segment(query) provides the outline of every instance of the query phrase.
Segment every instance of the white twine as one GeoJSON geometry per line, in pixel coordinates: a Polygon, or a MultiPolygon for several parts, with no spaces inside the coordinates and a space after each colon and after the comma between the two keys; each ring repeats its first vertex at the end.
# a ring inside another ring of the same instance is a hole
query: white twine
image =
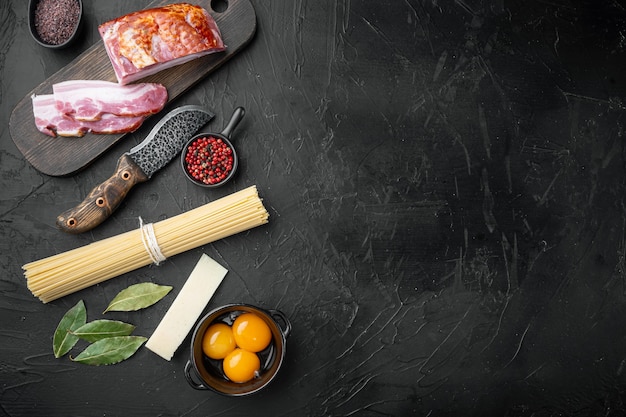
{"type": "Polygon", "coordinates": [[[151,259],[154,264],[158,266],[162,262],[166,260],[166,257],[162,253],[158,244],[154,231],[153,224],[149,223],[144,225],[143,220],[140,216],[139,220],[141,232],[142,242],[151,259]]]}

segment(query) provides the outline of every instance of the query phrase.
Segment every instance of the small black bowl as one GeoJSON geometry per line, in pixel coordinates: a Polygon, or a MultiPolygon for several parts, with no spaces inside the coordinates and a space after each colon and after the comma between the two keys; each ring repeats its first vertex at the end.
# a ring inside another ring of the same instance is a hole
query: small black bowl
{"type": "Polygon", "coordinates": [[[184,371],[185,378],[191,387],[198,390],[210,390],[226,396],[243,396],[255,393],[267,386],[276,376],[285,358],[286,352],[287,338],[291,332],[292,326],[288,318],[280,310],[269,310],[246,304],[228,304],[212,311],[205,315],[198,323],[193,333],[191,344],[190,357],[185,366],[184,371]],[[231,325],[237,316],[243,313],[253,313],[259,316],[268,326],[272,334],[272,342],[266,350],[258,353],[261,360],[262,368],[259,376],[245,383],[232,382],[224,376],[218,361],[210,359],[203,354],[202,341],[205,332],[211,324],[221,322],[231,325]]]}
{"type": "Polygon", "coordinates": [[[244,116],[245,112],[243,107],[237,107],[233,113],[230,120],[227,125],[221,133],[215,133],[211,132],[207,133],[201,133],[196,135],[189,140],[183,148],[180,159],[182,168],[185,175],[190,181],[199,186],[207,188],[215,188],[223,185],[233,178],[237,170],[239,163],[236,151],[230,140],[230,136],[235,128],[244,116]],[[212,137],[221,140],[231,151],[233,159],[232,168],[226,177],[218,182],[212,184],[203,182],[193,177],[187,169],[187,156],[189,152],[189,148],[196,140],[207,137],[206,138],[212,137]]]}
{"type": "Polygon", "coordinates": [[[68,29],[70,31],[70,35],[60,43],[56,44],[46,42],[39,33],[36,26],[36,11],[38,4],[43,0],[29,0],[29,27],[31,35],[38,44],[49,49],[62,49],[71,45],[78,36],[82,27],[83,4],[81,0],[75,0],[78,4],[78,15],[75,23],[73,27],[68,29]]]}

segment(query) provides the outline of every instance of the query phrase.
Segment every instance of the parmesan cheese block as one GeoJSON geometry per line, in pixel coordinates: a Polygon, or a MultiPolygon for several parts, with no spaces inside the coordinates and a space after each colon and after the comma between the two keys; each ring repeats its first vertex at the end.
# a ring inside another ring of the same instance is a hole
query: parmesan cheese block
{"type": "Polygon", "coordinates": [[[150,338],[145,345],[149,349],[158,355],[169,361],[188,334],[222,281],[228,271],[207,255],[203,254],[188,278],[183,287],[150,338]]]}

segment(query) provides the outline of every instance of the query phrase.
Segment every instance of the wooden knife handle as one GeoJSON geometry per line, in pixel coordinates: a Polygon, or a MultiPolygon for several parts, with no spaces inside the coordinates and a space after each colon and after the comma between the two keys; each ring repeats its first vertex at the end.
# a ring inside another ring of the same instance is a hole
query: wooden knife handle
{"type": "Polygon", "coordinates": [[[62,230],[66,232],[76,234],[91,230],[100,224],[109,217],[114,210],[118,207],[133,186],[149,179],[134,161],[125,153],[119,160],[114,174],[108,179],[93,189],[83,202],[77,206],[64,212],[57,217],[57,226],[62,230]]]}

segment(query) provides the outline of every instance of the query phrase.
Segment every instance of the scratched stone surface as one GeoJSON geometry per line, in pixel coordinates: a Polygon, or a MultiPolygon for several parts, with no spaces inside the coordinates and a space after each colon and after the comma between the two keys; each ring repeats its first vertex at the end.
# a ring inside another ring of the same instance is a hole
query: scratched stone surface
{"type": "Polygon", "coordinates": [[[9,0],[0,3],[0,361],[0,415],[12,416],[219,416],[601,416],[626,416],[626,229],[625,182],[626,6],[618,0],[581,1],[421,0],[367,2],[253,1],[259,25],[255,38],[245,50],[178,100],[179,104],[203,104],[218,114],[209,127],[219,132],[236,106],[245,106],[246,116],[233,135],[242,164],[236,179],[219,190],[204,190],[189,183],[174,162],[134,189],[110,219],[89,233],[67,236],[53,226],[57,215],[80,202],[96,184],[110,176],[120,155],[142,140],[148,126],[124,139],[82,172],[64,179],[39,174],[16,149],[7,127],[12,108],[33,88],[98,40],[97,23],[145,6],[138,0],[85,1],[85,32],[75,48],[59,51],[44,50],[28,36],[27,1],[9,0]],[[190,335],[169,363],[143,348],[125,362],[107,367],[90,367],[52,356],[52,334],[65,311],[84,299],[90,320],[97,320],[114,294],[132,284],[148,281],[174,286],[171,295],[148,309],[109,316],[137,325],[136,334],[150,336],[203,252],[230,270],[206,310],[238,301],[284,312],[292,322],[283,369],[268,388],[250,397],[232,398],[190,388],[182,372],[189,357],[190,335]],[[200,247],[44,305],[28,291],[21,269],[24,264],[137,228],[139,215],[145,222],[166,219],[255,183],[271,216],[268,225],[200,247]]]}

